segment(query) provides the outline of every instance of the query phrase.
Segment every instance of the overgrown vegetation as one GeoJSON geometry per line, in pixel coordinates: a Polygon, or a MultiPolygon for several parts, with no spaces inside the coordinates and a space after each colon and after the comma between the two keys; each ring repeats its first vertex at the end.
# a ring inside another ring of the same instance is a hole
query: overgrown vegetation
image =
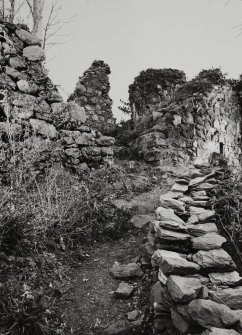
{"type": "Polygon", "coordinates": [[[242,200],[241,193],[242,189],[241,178],[234,178],[229,174],[222,184],[220,190],[217,195],[216,194],[217,199],[214,204],[215,209],[217,214],[217,223],[220,229],[221,233],[225,236],[227,240],[226,247],[227,251],[232,255],[238,267],[240,274],[242,274],[242,200]]]}

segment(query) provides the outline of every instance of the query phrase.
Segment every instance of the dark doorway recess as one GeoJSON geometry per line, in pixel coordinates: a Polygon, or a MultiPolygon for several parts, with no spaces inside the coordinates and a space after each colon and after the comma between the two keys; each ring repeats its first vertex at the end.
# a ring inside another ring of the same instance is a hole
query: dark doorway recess
{"type": "Polygon", "coordinates": [[[223,155],[224,153],[224,143],[222,142],[220,142],[219,145],[220,154],[223,155]]]}

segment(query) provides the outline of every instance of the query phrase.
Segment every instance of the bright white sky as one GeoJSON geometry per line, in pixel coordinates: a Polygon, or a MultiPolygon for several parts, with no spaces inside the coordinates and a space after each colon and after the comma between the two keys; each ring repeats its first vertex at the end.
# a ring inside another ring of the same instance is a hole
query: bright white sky
{"type": "Polygon", "coordinates": [[[114,102],[113,110],[114,116],[119,118],[123,115],[118,109],[119,99],[128,100],[128,86],[138,74],[142,70],[149,68],[165,68],[169,67],[184,70],[188,78],[195,76],[200,70],[218,66],[231,77],[237,78],[242,72],[242,35],[238,37],[240,30],[233,27],[242,23],[242,0],[232,0],[226,5],[226,0],[76,0],[62,0],[64,4],[64,12],[67,17],[77,13],[77,17],[62,30],[62,34],[67,34],[67,43],[56,46],[47,53],[49,59],[55,56],[54,60],[48,61],[46,65],[55,84],[60,84],[68,95],[72,92],[79,77],[91,64],[94,59],[101,59],[108,63],[112,72],[110,77],[111,87],[110,95],[114,102]]]}

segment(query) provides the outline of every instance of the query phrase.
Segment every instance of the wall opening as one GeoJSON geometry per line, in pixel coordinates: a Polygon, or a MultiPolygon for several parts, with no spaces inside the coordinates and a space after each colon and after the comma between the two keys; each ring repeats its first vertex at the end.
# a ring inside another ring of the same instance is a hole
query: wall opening
{"type": "Polygon", "coordinates": [[[219,151],[222,156],[224,153],[224,144],[225,143],[221,142],[219,144],[219,151]]]}

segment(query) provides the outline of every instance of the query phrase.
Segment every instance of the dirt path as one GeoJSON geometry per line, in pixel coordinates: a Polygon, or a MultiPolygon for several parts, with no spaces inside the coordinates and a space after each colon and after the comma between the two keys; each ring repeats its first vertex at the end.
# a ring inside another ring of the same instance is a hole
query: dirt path
{"type": "MultiPolygon", "coordinates": [[[[116,299],[113,294],[121,281],[114,278],[109,273],[111,268],[115,262],[126,264],[132,262],[136,262],[138,257],[142,254],[142,250],[143,239],[146,234],[144,230],[132,230],[127,235],[120,239],[94,245],[87,260],[83,262],[79,268],[72,274],[73,288],[64,305],[64,317],[72,327],[72,334],[79,335],[99,335],[103,334],[103,329],[113,322],[123,318],[127,312],[140,308],[141,301],[140,298],[142,289],[144,292],[144,282],[147,278],[131,280],[125,280],[125,282],[130,282],[135,285],[135,290],[133,295],[127,299],[116,299]]],[[[134,214],[149,214],[154,215],[154,210],[157,206],[160,195],[165,193],[168,188],[166,184],[164,187],[157,187],[152,191],[145,193],[139,195],[130,200],[120,200],[120,207],[125,207],[131,209],[134,214]]]]}
{"type": "Polygon", "coordinates": [[[121,239],[117,241],[106,242],[95,247],[95,249],[88,259],[74,272],[74,287],[71,299],[67,299],[73,300],[72,304],[66,304],[64,313],[73,329],[73,333],[77,335],[88,334],[102,334],[102,330],[110,323],[124,317],[124,314],[131,311],[137,307],[139,287],[141,284],[139,279],[130,281],[137,286],[131,298],[127,299],[115,299],[113,293],[117,288],[120,282],[110,276],[109,271],[114,262],[124,263],[128,263],[134,260],[140,253],[140,247],[142,243],[142,234],[138,233],[121,239]]]}

